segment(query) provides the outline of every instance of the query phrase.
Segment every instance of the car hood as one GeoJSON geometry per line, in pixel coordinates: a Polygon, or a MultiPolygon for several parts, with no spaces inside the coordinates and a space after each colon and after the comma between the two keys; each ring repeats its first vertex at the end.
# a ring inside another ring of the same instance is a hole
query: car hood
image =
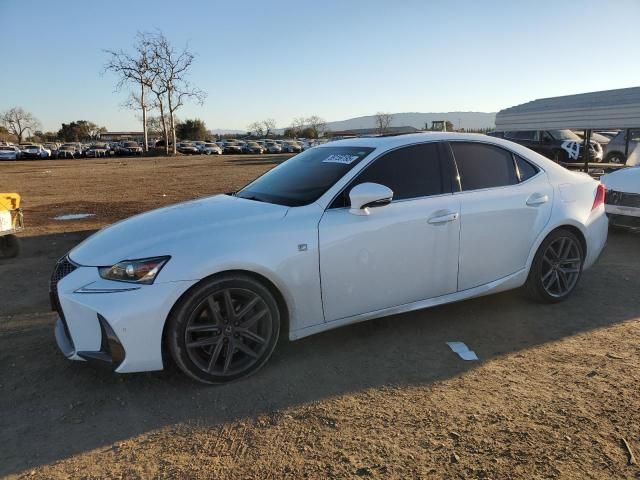
{"type": "Polygon", "coordinates": [[[628,168],[625,168],[612,173],[601,176],[600,181],[604,184],[606,189],[615,191],[640,194],[640,167],[632,167],[628,168]]]}
{"type": "Polygon", "coordinates": [[[69,254],[72,261],[84,266],[108,266],[123,260],[148,257],[179,254],[185,239],[201,236],[216,237],[216,230],[235,227],[241,224],[263,221],[278,221],[286,215],[289,207],[244,199],[227,195],[218,195],[212,197],[181,203],[147,212],[116,223],[99,231],[74,248],[69,254]]]}

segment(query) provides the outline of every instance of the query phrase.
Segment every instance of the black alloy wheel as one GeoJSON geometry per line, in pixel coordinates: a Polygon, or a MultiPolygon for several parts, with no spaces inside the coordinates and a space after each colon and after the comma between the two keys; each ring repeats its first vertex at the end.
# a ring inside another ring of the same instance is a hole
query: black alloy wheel
{"type": "Polygon", "coordinates": [[[224,383],[255,373],[268,359],[274,350],[280,331],[280,314],[277,303],[271,292],[259,282],[245,275],[231,275],[205,281],[186,295],[174,309],[169,319],[167,340],[173,357],[179,367],[192,378],[205,383],[224,383]]]}
{"type": "Polygon", "coordinates": [[[567,298],[575,288],[581,275],[584,261],[584,254],[582,245],[574,233],[564,229],[559,229],[550,233],[548,237],[543,241],[533,261],[526,285],[527,292],[535,299],[551,303],[559,302],[567,298]]]}

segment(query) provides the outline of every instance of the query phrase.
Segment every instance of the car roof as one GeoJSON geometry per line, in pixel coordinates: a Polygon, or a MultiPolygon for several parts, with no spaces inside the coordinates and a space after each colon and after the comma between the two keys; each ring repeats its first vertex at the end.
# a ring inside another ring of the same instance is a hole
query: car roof
{"type": "Polygon", "coordinates": [[[541,155],[523,146],[511,141],[487,135],[481,134],[450,132],[423,132],[417,133],[385,136],[352,138],[327,142],[313,148],[325,148],[338,146],[353,147],[366,147],[373,148],[379,153],[395,148],[418,143],[440,141],[460,141],[479,142],[499,146],[507,149],[518,155],[530,160],[546,171],[561,175],[568,171],[563,167],[541,155]]]}

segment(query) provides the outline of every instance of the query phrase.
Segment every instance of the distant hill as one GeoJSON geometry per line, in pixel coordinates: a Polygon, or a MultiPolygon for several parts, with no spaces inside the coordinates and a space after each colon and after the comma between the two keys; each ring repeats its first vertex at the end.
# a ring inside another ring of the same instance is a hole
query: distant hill
{"type": "MultiPolygon", "coordinates": [[[[464,128],[470,129],[493,128],[495,125],[495,119],[496,113],[474,112],[449,112],[433,113],[406,112],[402,113],[394,113],[391,126],[411,126],[422,130],[427,122],[430,127],[432,122],[438,120],[449,121],[453,123],[455,129],[464,128]]],[[[328,122],[327,126],[329,130],[336,131],[359,129],[367,129],[375,127],[375,116],[371,115],[338,121],[328,122]]]]}
{"type": "Polygon", "coordinates": [[[217,128],[219,129],[213,129],[209,130],[209,133],[213,135],[218,135],[239,134],[246,134],[247,130],[222,129],[221,129],[217,128]]]}

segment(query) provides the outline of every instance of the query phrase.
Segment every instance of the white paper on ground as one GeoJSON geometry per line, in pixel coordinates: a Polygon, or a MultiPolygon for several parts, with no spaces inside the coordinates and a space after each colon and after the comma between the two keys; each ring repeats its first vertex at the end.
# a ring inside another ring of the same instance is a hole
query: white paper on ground
{"type": "Polygon", "coordinates": [[[468,348],[464,342],[446,342],[453,352],[457,353],[461,359],[469,361],[472,360],[479,360],[476,354],[468,348]]]}
{"type": "Polygon", "coordinates": [[[84,213],[82,214],[65,214],[54,217],[53,220],[63,221],[70,220],[75,220],[82,219],[94,216],[96,215],[92,213],[84,213]]]}

